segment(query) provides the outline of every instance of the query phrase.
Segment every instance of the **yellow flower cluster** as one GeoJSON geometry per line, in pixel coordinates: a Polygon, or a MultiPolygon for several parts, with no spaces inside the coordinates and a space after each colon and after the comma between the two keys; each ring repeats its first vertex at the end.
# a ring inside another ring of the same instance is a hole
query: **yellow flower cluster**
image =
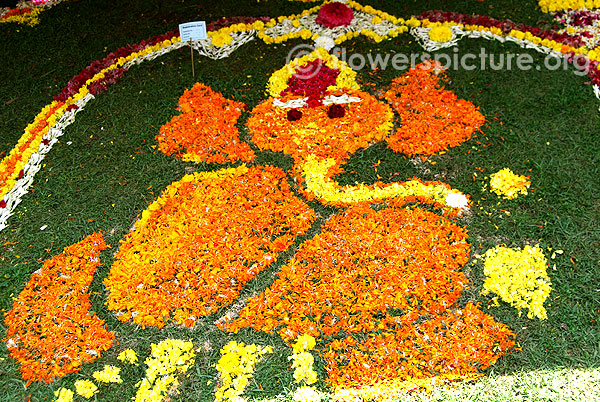
{"type": "MultiPolygon", "coordinates": [[[[547,274],[547,260],[539,246],[532,247],[528,245],[522,250],[498,246],[488,250],[485,254],[484,273],[486,277],[482,294],[496,293],[503,300],[519,310],[529,308],[528,318],[536,317],[540,319],[547,319],[547,312],[543,305],[551,290],[551,281],[547,274]]],[[[497,303],[497,297],[493,300],[497,303]]]]}
{"type": "Polygon", "coordinates": [[[84,397],[88,399],[92,397],[97,392],[98,388],[94,383],[88,380],[77,380],[74,384],[76,391],[77,394],[84,397]]]}
{"type": "Polygon", "coordinates": [[[190,367],[194,364],[195,352],[194,354],[193,343],[175,339],[166,339],[157,344],[152,344],[152,349],[151,354],[145,361],[147,366],[145,378],[138,385],[139,387],[135,398],[135,402],[161,402],[170,389],[177,387],[179,383],[176,376],[187,372],[190,367]]]}
{"type": "Polygon", "coordinates": [[[131,349],[127,349],[123,351],[118,355],[117,359],[121,361],[133,364],[137,363],[138,359],[135,351],[131,349]]]}
{"type": "Polygon", "coordinates": [[[451,29],[447,26],[438,26],[431,28],[428,34],[431,40],[437,42],[446,42],[450,41],[453,37],[453,33],[451,29]]]}
{"type": "Polygon", "coordinates": [[[573,9],[573,10],[587,8],[587,9],[600,8],[600,0],[539,0],[538,3],[541,8],[543,12],[554,12],[562,10],[573,9]]]}
{"type": "Polygon", "coordinates": [[[55,402],[72,402],[73,400],[74,393],[70,390],[65,388],[61,388],[53,392],[55,396],[56,397],[55,402]]]}
{"type": "Polygon", "coordinates": [[[230,25],[230,26],[222,28],[216,31],[211,31],[207,33],[207,37],[211,39],[212,45],[216,47],[221,47],[225,46],[229,44],[233,41],[232,33],[252,31],[252,30],[261,31],[265,26],[264,22],[260,21],[255,21],[255,22],[247,24],[242,23],[230,25]]]}
{"type": "Polygon", "coordinates": [[[334,158],[319,159],[313,155],[309,155],[306,162],[303,166],[303,175],[308,192],[314,194],[317,198],[332,204],[343,204],[376,201],[393,198],[408,198],[415,197],[429,200],[442,206],[448,206],[448,200],[453,198],[451,194],[460,194],[440,182],[424,183],[417,179],[409,180],[401,183],[397,182],[389,183],[379,187],[361,184],[341,187],[333,179],[329,178],[328,170],[337,164],[334,158]]]}
{"type": "Polygon", "coordinates": [[[317,380],[317,373],[313,370],[314,358],[309,351],[315,347],[316,343],[315,338],[309,335],[303,335],[298,337],[294,345],[292,346],[293,350],[293,355],[289,359],[293,360],[292,367],[294,369],[294,379],[299,384],[304,381],[306,385],[314,384],[317,380]]]}
{"type": "Polygon", "coordinates": [[[120,369],[121,368],[109,365],[105,365],[103,370],[99,371],[95,371],[92,375],[97,381],[107,383],[121,383],[123,382],[120,376],[120,369]]]}
{"type": "Polygon", "coordinates": [[[527,195],[527,190],[531,184],[528,176],[517,175],[507,168],[505,168],[489,176],[490,178],[490,187],[491,191],[497,194],[497,195],[506,199],[514,199],[520,194],[527,195]]]}
{"type": "Polygon", "coordinates": [[[356,80],[356,72],[349,67],[346,63],[340,60],[336,56],[330,55],[324,48],[318,48],[309,54],[292,61],[282,68],[272,74],[267,85],[267,94],[274,97],[279,97],[282,91],[287,88],[289,79],[292,77],[298,67],[315,60],[321,59],[328,68],[341,70],[336,79],[336,85],[327,87],[328,92],[346,88],[358,90],[360,88],[356,80]]]}
{"type": "Polygon", "coordinates": [[[225,401],[232,402],[239,399],[253,374],[256,363],[261,359],[264,354],[273,352],[273,347],[268,347],[262,348],[254,344],[246,345],[242,342],[231,341],[220,350],[222,355],[217,364],[216,367],[220,375],[221,385],[215,394],[215,398],[216,402],[225,401]]]}

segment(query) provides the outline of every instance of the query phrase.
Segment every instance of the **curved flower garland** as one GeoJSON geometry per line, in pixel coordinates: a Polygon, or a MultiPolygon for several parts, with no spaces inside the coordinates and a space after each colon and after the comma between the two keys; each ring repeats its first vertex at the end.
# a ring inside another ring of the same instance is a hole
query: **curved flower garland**
{"type": "Polygon", "coordinates": [[[56,99],[39,113],[33,123],[29,125],[15,147],[0,163],[0,231],[6,227],[6,222],[11,215],[33,181],[33,177],[39,170],[43,159],[52,146],[63,133],[64,128],[74,121],[75,113],[80,110],[98,93],[106,90],[107,86],[115,82],[119,74],[124,72],[131,65],[162,54],[182,46],[178,38],[174,37],[170,39],[161,40],[163,36],[158,36],[147,44],[137,46],[122,48],[122,51],[111,54],[101,62],[92,64],[72,80],[56,99]],[[138,47],[142,50],[135,51],[138,47]],[[100,67],[107,64],[107,67],[100,67]]]}
{"type": "Polygon", "coordinates": [[[316,6],[305,11],[300,14],[286,17],[281,17],[266,24],[265,29],[259,31],[258,36],[266,43],[281,43],[294,38],[311,39],[316,39],[321,36],[331,37],[338,44],[361,34],[377,42],[397,36],[402,33],[408,31],[403,19],[399,19],[384,12],[377,10],[370,6],[363,6],[353,1],[348,1],[347,5],[353,12],[353,17],[350,24],[331,27],[323,26],[317,22],[319,10],[323,7],[328,7],[334,2],[326,2],[322,5],[316,6]]]}
{"type": "Polygon", "coordinates": [[[90,311],[91,304],[87,290],[100,263],[99,252],[107,247],[101,234],[95,233],[76,244],[66,247],[62,253],[45,262],[42,268],[34,273],[30,280],[14,302],[12,308],[6,315],[4,321],[7,326],[7,334],[5,339],[10,355],[20,363],[22,376],[30,383],[34,381],[52,382],[55,377],[60,377],[72,372],[78,372],[82,363],[93,361],[112,346],[113,334],[104,329],[104,322],[90,311]]]}
{"type": "Polygon", "coordinates": [[[185,161],[216,163],[234,163],[240,160],[246,162],[252,161],[255,156],[249,145],[240,140],[236,123],[246,105],[242,103],[227,100],[219,93],[214,92],[210,87],[197,82],[191,89],[185,91],[178,101],[178,109],[181,113],[160,128],[160,132],[156,137],[159,149],[166,155],[174,155],[180,157],[185,161]]]}
{"type": "Polygon", "coordinates": [[[36,0],[28,1],[20,0],[15,9],[5,8],[0,8],[0,23],[18,23],[33,26],[39,24],[39,14],[44,11],[63,1],[64,0],[36,0]]]}
{"type": "Polygon", "coordinates": [[[366,206],[355,206],[332,217],[317,236],[301,245],[296,255],[282,268],[278,279],[264,292],[250,300],[237,319],[223,325],[226,330],[235,332],[247,326],[270,333],[276,330],[287,342],[302,334],[309,334],[320,339],[333,337],[322,354],[328,363],[329,383],[333,388],[351,388],[357,385],[366,386],[389,380],[435,377],[439,374],[471,376],[491,364],[513,345],[513,335],[507,327],[495,321],[470,303],[465,309],[456,309],[455,304],[468,280],[459,268],[467,262],[469,249],[466,231],[440,216],[421,209],[388,208],[376,211],[366,206]],[[366,332],[366,340],[359,342],[352,337],[366,332]],[[337,335],[347,334],[340,340],[337,335]]]}
{"type": "Polygon", "coordinates": [[[291,194],[284,171],[273,167],[242,167],[189,175],[167,187],[162,196],[149,206],[119,248],[105,284],[110,293],[107,302],[109,310],[119,311],[118,319],[124,322],[131,319],[134,323],[163,327],[172,318],[178,323],[193,328],[198,319],[216,311],[237,298],[243,286],[277,259],[277,254],[289,248],[297,236],[306,232],[315,218],[314,212],[291,194]]]}
{"type": "Polygon", "coordinates": [[[314,197],[328,204],[341,207],[350,204],[369,202],[374,202],[393,199],[394,205],[399,206],[417,201],[428,204],[433,204],[438,207],[447,207],[459,209],[448,213],[457,213],[469,207],[468,197],[444,183],[436,181],[424,182],[417,178],[401,182],[386,183],[378,182],[370,186],[359,184],[352,186],[340,186],[333,178],[332,168],[337,168],[337,163],[333,158],[319,159],[311,155],[303,165],[302,176],[305,182],[306,190],[306,196],[310,198],[314,197]]]}
{"type": "Polygon", "coordinates": [[[567,33],[559,33],[552,31],[544,31],[540,28],[535,28],[530,26],[518,25],[510,21],[500,21],[489,17],[473,16],[449,12],[432,11],[424,13],[419,17],[423,20],[413,18],[405,22],[412,27],[429,27],[442,21],[449,26],[457,26],[466,33],[468,37],[477,38],[481,37],[486,39],[497,40],[501,42],[510,41],[527,48],[536,50],[541,53],[553,55],[557,57],[566,57],[569,62],[578,63],[577,69],[584,66],[593,85],[594,94],[600,99],[600,49],[587,50],[584,41],[567,33]]]}
{"type": "Polygon", "coordinates": [[[386,141],[390,149],[409,155],[431,155],[458,145],[470,139],[471,135],[484,123],[485,118],[472,103],[457,97],[453,92],[443,88],[442,84],[448,81],[439,63],[428,61],[411,68],[408,72],[393,80],[390,88],[384,95],[384,99],[391,103],[395,111],[399,114],[402,124],[386,141]]]}
{"type": "MultiPolygon", "coordinates": [[[[482,294],[495,293],[503,300],[519,310],[519,316],[521,309],[528,308],[527,318],[536,317],[540,319],[547,319],[547,313],[543,305],[551,290],[551,281],[547,274],[547,268],[548,262],[541,249],[538,245],[533,247],[526,245],[522,250],[518,248],[514,249],[500,246],[487,250],[485,254],[484,273],[486,277],[482,294]]],[[[494,300],[497,305],[497,296],[494,300]]]]}

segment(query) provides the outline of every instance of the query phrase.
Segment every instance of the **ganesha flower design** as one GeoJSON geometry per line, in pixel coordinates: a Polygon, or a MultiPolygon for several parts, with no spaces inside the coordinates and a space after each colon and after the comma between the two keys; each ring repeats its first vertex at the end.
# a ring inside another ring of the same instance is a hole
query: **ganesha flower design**
{"type": "MultiPolygon", "coordinates": [[[[467,197],[443,182],[424,182],[416,178],[403,182],[340,186],[334,178],[355,151],[384,140],[392,150],[410,155],[432,154],[466,141],[484,120],[474,105],[441,88],[443,73],[436,64],[421,65],[395,80],[381,100],[359,88],[353,70],[321,48],[316,51],[274,73],[268,85],[269,99],[254,107],[246,124],[252,142],[260,150],[290,154],[294,165],[289,173],[271,166],[242,166],[188,175],[170,185],[145,212],[121,245],[105,284],[109,290],[108,306],[123,321],[161,327],[172,321],[193,328],[199,320],[236,300],[245,284],[276,261],[282,251],[288,250],[299,235],[306,234],[316,220],[316,214],[292,189],[287,178],[292,176],[302,197],[338,207],[340,211],[327,219],[316,236],[303,242],[283,267],[272,285],[248,300],[238,316],[227,315],[217,322],[221,329],[234,332],[246,328],[277,333],[288,342],[305,333],[315,337],[327,365],[330,385],[339,392],[348,392],[356,386],[406,388],[406,384],[476,376],[513,346],[513,333],[471,303],[459,308],[458,301],[468,281],[460,269],[467,262],[470,249],[466,230],[449,219],[469,206],[467,197]],[[440,215],[407,203],[430,203],[446,212],[440,215]],[[395,113],[401,120],[394,130],[395,113]]],[[[236,124],[244,105],[227,100],[200,83],[183,95],[178,106],[181,113],[164,126],[157,138],[161,151],[192,161],[230,162],[254,160],[254,152],[238,135],[236,124]],[[221,121],[212,123],[214,116],[221,116],[221,121]]]]}

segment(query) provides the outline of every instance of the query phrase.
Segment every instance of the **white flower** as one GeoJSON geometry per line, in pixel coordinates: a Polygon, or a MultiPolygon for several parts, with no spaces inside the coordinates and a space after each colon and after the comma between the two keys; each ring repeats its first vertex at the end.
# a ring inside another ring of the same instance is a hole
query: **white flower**
{"type": "Polygon", "coordinates": [[[452,192],[447,195],[445,199],[446,204],[451,207],[455,208],[466,209],[468,208],[468,201],[465,195],[456,192],[452,192]]]}
{"type": "Polygon", "coordinates": [[[322,48],[326,50],[326,51],[330,51],[335,45],[334,41],[331,37],[327,36],[319,36],[315,41],[315,48],[322,48]]]}
{"type": "Polygon", "coordinates": [[[321,395],[312,387],[305,386],[299,388],[294,392],[293,397],[293,402],[317,402],[321,401],[321,395]]]}

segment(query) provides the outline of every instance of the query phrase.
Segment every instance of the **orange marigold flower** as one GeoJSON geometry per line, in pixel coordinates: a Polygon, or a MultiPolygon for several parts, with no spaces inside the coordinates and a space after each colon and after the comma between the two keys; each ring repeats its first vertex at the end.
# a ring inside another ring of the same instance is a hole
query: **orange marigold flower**
{"type": "Polygon", "coordinates": [[[188,161],[214,163],[234,163],[238,161],[248,162],[254,160],[255,155],[247,143],[240,140],[236,124],[241,114],[241,110],[245,108],[245,104],[225,99],[220,93],[216,93],[210,87],[197,82],[191,89],[184,92],[178,103],[178,108],[182,113],[161,127],[160,132],[156,137],[160,150],[167,155],[174,155],[188,161]]]}
{"type": "Polygon", "coordinates": [[[30,383],[34,381],[52,382],[54,378],[78,371],[83,363],[93,361],[112,346],[113,334],[104,329],[104,322],[90,311],[91,305],[89,298],[88,288],[100,263],[99,252],[107,247],[101,234],[96,232],[80,242],[65,248],[63,252],[46,261],[41,269],[35,272],[6,315],[7,334],[5,340],[11,355],[20,363],[22,376],[30,383]]]}
{"type": "Polygon", "coordinates": [[[237,298],[242,287],[250,280],[276,260],[278,253],[289,248],[296,237],[309,229],[315,218],[314,212],[292,194],[283,171],[273,167],[243,167],[189,175],[167,187],[163,195],[144,212],[134,231],[130,232],[120,247],[105,284],[110,291],[108,308],[122,313],[118,317],[122,322],[132,319],[134,323],[162,327],[172,318],[177,322],[193,328],[198,318],[213,313],[237,298]]]}

